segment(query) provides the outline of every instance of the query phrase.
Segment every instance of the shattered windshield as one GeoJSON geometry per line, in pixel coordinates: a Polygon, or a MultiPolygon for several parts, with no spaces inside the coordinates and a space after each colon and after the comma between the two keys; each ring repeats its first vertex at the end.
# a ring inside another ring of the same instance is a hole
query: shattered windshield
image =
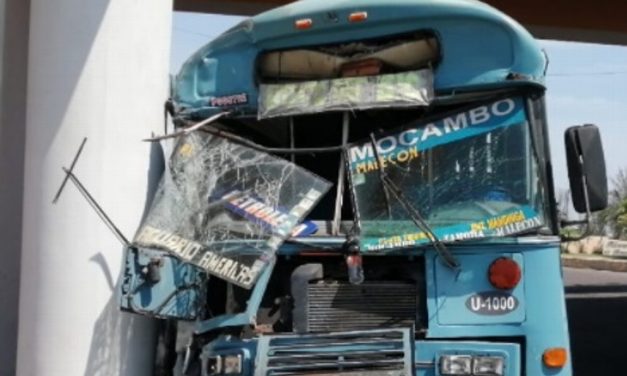
{"type": "Polygon", "coordinates": [[[134,239],[134,245],[164,249],[186,261],[202,267],[209,273],[246,288],[251,287],[276,250],[328,189],[329,185],[326,181],[285,160],[203,132],[194,132],[178,139],[150,210],[134,239]]]}
{"type": "Polygon", "coordinates": [[[410,216],[399,202],[385,190],[379,170],[382,166],[386,175],[420,213],[439,239],[445,242],[507,236],[535,229],[543,225],[543,192],[531,141],[522,98],[508,98],[443,117],[428,123],[418,122],[391,133],[375,137],[380,164],[376,160],[372,142],[367,140],[352,146],[348,151],[349,167],[354,199],[360,225],[360,241],[363,250],[380,250],[412,246],[429,242],[427,236],[415,226],[410,216]]]}

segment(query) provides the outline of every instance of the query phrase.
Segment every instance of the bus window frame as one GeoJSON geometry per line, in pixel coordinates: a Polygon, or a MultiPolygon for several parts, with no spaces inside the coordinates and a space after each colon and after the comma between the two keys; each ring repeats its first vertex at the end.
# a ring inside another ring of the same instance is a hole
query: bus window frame
{"type": "MultiPolygon", "coordinates": [[[[532,231],[538,234],[545,228],[550,228],[553,236],[558,234],[557,206],[555,200],[549,149],[547,124],[544,98],[544,94],[528,90],[506,90],[505,92],[489,99],[483,99],[464,106],[460,109],[434,114],[425,118],[430,120],[437,119],[473,107],[479,103],[485,103],[502,98],[520,96],[524,101],[526,120],[524,124],[527,128],[527,141],[530,145],[525,147],[530,158],[526,163],[531,174],[536,175],[541,186],[534,190],[541,195],[542,207],[540,213],[545,225],[532,231]],[[535,158],[535,172],[530,169],[535,158]]],[[[350,166],[347,166],[347,182],[349,186],[353,210],[356,235],[360,236],[362,232],[362,222],[357,205],[355,193],[350,173],[350,166]]],[[[530,234],[526,232],[506,236],[505,238],[516,238],[530,234]]],[[[487,236],[483,241],[494,241],[494,237],[487,236]]],[[[345,161],[350,160],[345,154],[345,161]]],[[[528,179],[530,184],[532,179],[528,179]]]]}
{"type": "Polygon", "coordinates": [[[542,182],[546,202],[545,213],[546,224],[551,230],[552,235],[559,235],[559,222],[555,192],[555,186],[553,178],[553,172],[551,160],[551,155],[548,132],[548,123],[546,113],[546,101],[545,92],[535,93],[526,96],[526,102],[532,146],[537,162],[542,182]]]}

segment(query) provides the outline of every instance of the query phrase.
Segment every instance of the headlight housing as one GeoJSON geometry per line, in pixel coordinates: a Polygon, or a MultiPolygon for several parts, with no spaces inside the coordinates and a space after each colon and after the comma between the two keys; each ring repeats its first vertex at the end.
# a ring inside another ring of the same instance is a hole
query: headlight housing
{"type": "Polygon", "coordinates": [[[478,376],[499,376],[503,375],[504,367],[504,363],[503,358],[495,356],[479,356],[473,358],[473,375],[478,376]]]}
{"type": "Polygon", "coordinates": [[[472,365],[472,357],[468,355],[444,355],[440,357],[440,374],[449,376],[450,375],[471,375],[472,365]]]}
{"type": "Polygon", "coordinates": [[[242,372],[242,354],[226,354],[224,355],[217,355],[208,357],[206,368],[209,375],[240,375],[242,372]]]}
{"type": "Polygon", "coordinates": [[[211,356],[207,358],[206,369],[208,375],[220,375],[222,371],[222,357],[218,355],[219,356],[211,356]]]}
{"type": "Polygon", "coordinates": [[[504,359],[499,356],[482,356],[460,355],[442,355],[439,360],[440,374],[444,376],[466,375],[471,376],[503,376],[504,372],[504,359]]]}
{"type": "Polygon", "coordinates": [[[230,355],[224,355],[222,365],[223,363],[223,375],[238,375],[242,373],[242,356],[239,354],[234,354],[230,355]]]}

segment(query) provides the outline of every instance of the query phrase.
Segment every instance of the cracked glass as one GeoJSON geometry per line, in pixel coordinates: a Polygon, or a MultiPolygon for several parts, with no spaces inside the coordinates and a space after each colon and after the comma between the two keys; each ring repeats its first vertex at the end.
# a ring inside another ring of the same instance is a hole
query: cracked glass
{"type": "Polygon", "coordinates": [[[447,242],[514,235],[544,226],[544,194],[530,137],[523,98],[507,98],[426,122],[420,121],[393,132],[375,137],[375,142],[367,141],[353,145],[348,151],[348,161],[354,201],[360,224],[360,246],[365,252],[414,246],[429,242],[428,236],[416,228],[410,216],[393,194],[385,189],[381,174],[385,174],[419,212],[440,240],[447,242]],[[376,160],[373,145],[376,145],[380,160],[376,160]]]}
{"type": "Polygon", "coordinates": [[[331,186],[328,182],[288,161],[201,131],[178,138],[150,210],[135,237],[134,244],[141,247],[154,247],[167,250],[183,260],[204,268],[209,273],[245,288],[252,286],[277,249],[316,204],[331,186]]]}

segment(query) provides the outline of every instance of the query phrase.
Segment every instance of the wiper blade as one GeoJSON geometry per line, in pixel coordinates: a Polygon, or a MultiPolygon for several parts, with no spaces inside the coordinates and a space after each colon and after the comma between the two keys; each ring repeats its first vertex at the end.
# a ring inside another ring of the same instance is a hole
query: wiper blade
{"type": "Polygon", "coordinates": [[[421,215],[419,211],[406,199],[402,192],[388,176],[385,175],[381,178],[385,185],[409,215],[412,220],[417,227],[424,232],[427,238],[442,258],[447,266],[455,269],[459,267],[459,263],[444,244],[439,239],[421,215]]]}
{"type": "MultiPolygon", "coordinates": [[[[387,192],[390,192],[407,213],[412,221],[420,230],[424,232],[427,238],[447,266],[453,269],[459,268],[460,264],[447,247],[439,239],[417,209],[411,203],[404,195],[402,191],[387,174],[383,163],[380,163],[381,159],[377,149],[375,136],[372,132],[370,135],[374,156],[379,166],[378,171],[387,200],[388,195],[387,192]]],[[[390,212],[389,201],[388,203],[388,212],[390,212]]]]}

